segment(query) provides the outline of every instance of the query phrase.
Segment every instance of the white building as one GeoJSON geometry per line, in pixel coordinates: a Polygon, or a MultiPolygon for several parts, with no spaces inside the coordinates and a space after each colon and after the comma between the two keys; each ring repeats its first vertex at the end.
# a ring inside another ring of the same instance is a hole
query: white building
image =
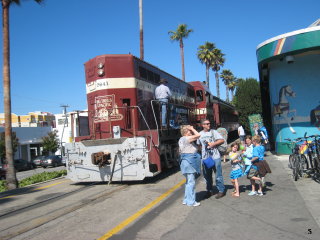
{"type": "MultiPolygon", "coordinates": [[[[73,139],[76,137],[83,135],[88,135],[88,133],[80,133],[79,125],[82,124],[86,124],[88,120],[88,115],[87,111],[81,111],[77,112],[70,112],[66,114],[55,114],[56,124],[56,128],[52,129],[58,131],[58,137],[61,145],[62,142],[62,146],[64,150],[64,147],[65,143],[70,143],[75,140],[73,139]]],[[[61,154],[61,149],[60,149],[54,154],[59,155],[64,155],[63,151],[61,154]]]]}

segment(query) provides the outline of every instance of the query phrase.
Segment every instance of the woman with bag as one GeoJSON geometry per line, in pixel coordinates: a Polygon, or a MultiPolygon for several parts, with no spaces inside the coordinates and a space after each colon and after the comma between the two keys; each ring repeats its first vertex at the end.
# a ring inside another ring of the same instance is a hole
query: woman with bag
{"type": "Polygon", "coordinates": [[[181,133],[182,137],[179,139],[180,163],[181,172],[186,177],[185,192],[183,202],[184,205],[191,206],[200,206],[200,203],[196,201],[195,182],[197,174],[200,174],[200,156],[197,152],[198,150],[195,141],[201,136],[193,127],[189,125],[181,126],[181,133]]]}

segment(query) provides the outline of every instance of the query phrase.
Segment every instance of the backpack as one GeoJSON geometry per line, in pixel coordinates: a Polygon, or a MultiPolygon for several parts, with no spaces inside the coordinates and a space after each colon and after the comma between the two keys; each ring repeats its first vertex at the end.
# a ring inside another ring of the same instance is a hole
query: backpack
{"type": "MultiPolygon", "coordinates": [[[[218,146],[217,149],[219,152],[221,156],[225,155],[225,154],[227,150],[227,144],[225,140],[224,139],[224,143],[218,146]]],[[[212,135],[214,142],[215,140],[214,135],[214,131],[212,128],[210,131],[212,135]]]]}

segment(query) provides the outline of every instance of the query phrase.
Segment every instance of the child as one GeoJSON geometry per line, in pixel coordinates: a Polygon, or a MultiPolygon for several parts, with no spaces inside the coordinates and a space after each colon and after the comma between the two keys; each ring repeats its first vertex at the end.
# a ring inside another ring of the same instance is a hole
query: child
{"type": "Polygon", "coordinates": [[[253,149],[252,138],[250,135],[247,135],[245,139],[246,147],[245,146],[245,151],[243,153],[243,158],[245,166],[244,176],[245,175],[247,175],[252,164],[251,160],[252,158],[253,149]]]}
{"type": "Polygon", "coordinates": [[[240,157],[240,153],[238,152],[239,146],[237,143],[233,143],[231,146],[231,151],[229,154],[229,158],[232,166],[232,170],[230,174],[230,178],[232,183],[234,187],[234,191],[232,192],[232,196],[235,197],[240,197],[239,186],[238,178],[242,176],[243,175],[242,170],[240,157]]]}
{"type": "Polygon", "coordinates": [[[264,159],[264,155],[265,149],[261,144],[261,137],[257,135],[255,135],[252,140],[254,146],[252,156],[251,162],[258,170],[256,175],[250,178],[251,183],[252,187],[252,191],[247,195],[252,196],[254,195],[263,196],[263,194],[262,190],[263,184],[262,177],[264,177],[267,173],[271,173],[271,171],[268,164],[264,159]],[[256,193],[255,188],[255,181],[259,181],[259,189],[256,193]]]}

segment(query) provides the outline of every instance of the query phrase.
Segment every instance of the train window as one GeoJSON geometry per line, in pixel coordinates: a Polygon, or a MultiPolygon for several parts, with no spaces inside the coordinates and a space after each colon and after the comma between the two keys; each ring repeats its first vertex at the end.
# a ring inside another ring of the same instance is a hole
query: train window
{"type": "Polygon", "coordinates": [[[145,68],[141,67],[139,67],[139,74],[141,78],[146,79],[147,79],[147,70],[145,68]]]}
{"type": "Polygon", "coordinates": [[[154,73],[151,71],[147,70],[147,80],[151,82],[154,82],[154,73]]]}
{"type": "Polygon", "coordinates": [[[154,74],[154,79],[155,83],[159,84],[158,83],[160,82],[160,75],[155,73],[154,74]]]}
{"type": "Polygon", "coordinates": [[[202,102],[203,100],[203,91],[201,90],[197,90],[196,93],[196,101],[198,102],[202,102]]]}
{"type": "Polygon", "coordinates": [[[195,96],[194,91],[192,88],[188,88],[187,91],[187,95],[192,98],[196,97],[195,96]]]}

